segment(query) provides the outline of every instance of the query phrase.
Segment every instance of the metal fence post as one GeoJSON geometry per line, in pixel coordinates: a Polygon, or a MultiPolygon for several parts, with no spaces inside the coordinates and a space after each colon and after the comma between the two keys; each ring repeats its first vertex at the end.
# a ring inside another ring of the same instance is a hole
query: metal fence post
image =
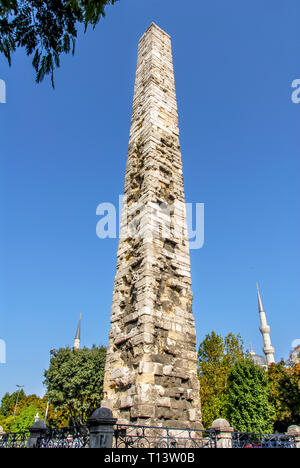
{"type": "Polygon", "coordinates": [[[32,427],[29,428],[30,435],[27,442],[27,448],[39,448],[38,443],[39,438],[43,436],[46,432],[47,428],[44,422],[39,420],[34,423],[32,427]]]}
{"type": "Polygon", "coordinates": [[[213,421],[212,426],[208,429],[216,431],[216,448],[232,448],[232,433],[234,430],[230,425],[228,421],[220,418],[213,421]]]}
{"type": "Polygon", "coordinates": [[[112,411],[107,408],[99,408],[94,411],[92,415],[87,419],[87,424],[90,433],[90,437],[89,448],[112,448],[114,431],[113,427],[116,423],[117,419],[113,417],[112,411]]]}

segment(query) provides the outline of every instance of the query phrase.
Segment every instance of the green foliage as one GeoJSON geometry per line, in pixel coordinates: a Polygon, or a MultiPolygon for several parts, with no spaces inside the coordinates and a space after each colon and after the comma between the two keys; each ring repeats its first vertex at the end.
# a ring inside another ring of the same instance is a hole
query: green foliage
{"type": "Polygon", "coordinates": [[[291,361],[289,362],[280,361],[271,365],[268,370],[268,376],[271,400],[275,408],[276,416],[274,425],[274,429],[279,432],[286,432],[288,426],[295,424],[300,426],[300,364],[296,364],[291,361]]]}
{"type": "Polygon", "coordinates": [[[13,414],[16,403],[18,400],[18,405],[22,404],[22,402],[26,397],[25,393],[24,392],[22,388],[20,391],[17,391],[11,394],[7,393],[4,395],[1,401],[0,411],[0,415],[3,417],[8,417],[8,416],[13,414]]]}
{"type": "Polygon", "coordinates": [[[61,54],[70,52],[74,55],[78,26],[83,23],[86,30],[89,23],[94,27],[105,14],[104,8],[109,4],[113,4],[118,0],[4,0],[0,0],[0,50],[11,66],[11,54],[19,47],[24,47],[27,55],[33,56],[32,64],[36,72],[36,82],[41,82],[46,75],[50,75],[53,89],[54,87],[54,69],[59,67],[61,54]]]}
{"type": "Polygon", "coordinates": [[[29,429],[33,424],[35,415],[39,412],[37,406],[31,405],[30,406],[23,408],[19,414],[11,423],[10,428],[10,432],[16,432],[25,431],[29,429]]]}
{"type": "Polygon", "coordinates": [[[12,424],[14,419],[12,415],[10,416],[4,417],[4,416],[0,414],[0,425],[3,429],[4,432],[10,432],[10,428],[12,424]]]}
{"type": "Polygon", "coordinates": [[[273,424],[275,417],[275,411],[273,406],[270,401],[267,375],[265,370],[256,365],[251,359],[244,359],[235,363],[228,378],[227,418],[230,423],[235,429],[243,432],[266,433],[273,433],[273,424]]]}
{"type": "Polygon", "coordinates": [[[267,371],[254,364],[248,353],[243,351],[243,344],[239,335],[235,336],[231,333],[224,338],[214,332],[208,334],[200,345],[198,353],[198,366],[202,412],[202,422],[206,428],[210,426],[215,418],[226,418],[236,430],[254,432],[271,432],[276,431],[284,433],[290,424],[300,425],[300,364],[282,361],[277,364],[272,364],[267,371]]]}
{"type": "MultiPolygon", "coordinates": [[[[41,420],[43,420],[46,412],[47,403],[47,399],[44,395],[43,399],[36,395],[26,395],[22,389],[19,395],[18,402],[15,413],[15,417],[12,415],[14,414],[17,392],[11,393],[13,394],[6,393],[2,399],[0,409],[0,424],[5,432],[8,432],[16,430],[25,430],[33,423],[32,415],[38,413],[41,420]]],[[[50,404],[48,409],[47,422],[48,427],[59,427],[66,426],[70,418],[68,413],[59,410],[55,410],[52,404],[50,404]]]]}
{"type": "Polygon", "coordinates": [[[101,404],[105,362],[106,358],[106,348],[94,346],[92,349],[84,348],[75,352],[69,348],[52,351],[49,369],[45,372],[47,395],[41,398],[36,395],[26,395],[23,390],[11,394],[7,393],[2,397],[0,408],[0,424],[5,432],[10,432],[27,430],[34,423],[34,417],[38,412],[40,420],[43,420],[46,412],[47,402],[50,402],[47,418],[47,427],[60,427],[65,426],[72,422],[84,422],[89,414],[101,404]],[[18,401],[14,417],[14,411],[18,396],[18,401]]]}
{"type": "Polygon", "coordinates": [[[47,401],[45,397],[41,398],[36,395],[26,395],[22,389],[19,393],[15,392],[11,394],[7,393],[4,395],[1,401],[0,412],[0,424],[6,432],[12,431],[13,432],[26,430],[31,426],[34,421],[34,415],[38,412],[40,417],[44,417],[47,401]]]}
{"type": "Polygon", "coordinates": [[[200,390],[202,413],[202,420],[204,427],[208,427],[212,424],[213,420],[222,417],[226,418],[227,404],[227,378],[234,363],[245,355],[243,348],[243,344],[240,335],[234,335],[230,332],[224,339],[213,331],[210,335],[207,335],[200,345],[198,353],[198,368],[200,384],[200,390]]]}
{"type": "Polygon", "coordinates": [[[57,351],[52,350],[49,369],[45,372],[45,384],[47,388],[47,397],[53,405],[55,409],[68,412],[73,422],[84,423],[89,415],[101,404],[106,354],[106,349],[103,347],[94,347],[91,349],[85,348],[75,351],[69,348],[62,348],[57,351]]]}
{"type": "Polygon", "coordinates": [[[114,4],[117,0],[75,0],[69,0],[69,2],[73,10],[73,11],[80,12],[84,20],[85,28],[90,24],[94,27],[99,22],[100,18],[105,16],[105,6],[109,4],[114,4]]]}

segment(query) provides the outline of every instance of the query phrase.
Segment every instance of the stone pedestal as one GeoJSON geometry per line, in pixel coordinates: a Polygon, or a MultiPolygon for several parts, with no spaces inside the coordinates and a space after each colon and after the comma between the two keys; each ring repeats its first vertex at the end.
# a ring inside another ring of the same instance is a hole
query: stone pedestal
{"type": "Polygon", "coordinates": [[[39,448],[39,447],[38,443],[39,439],[43,437],[47,429],[46,426],[43,421],[36,421],[33,425],[33,426],[29,428],[30,434],[30,436],[27,443],[27,448],[39,448]]]}
{"type": "Polygon", "coordinates": [[[296,425],[291,425],[290,427],[289,425],[287,432],[285,433],[289,436],[294,436],[295,438],[296,448],[300,448],[300,426],[296,425]]]}
{"type": "Polygon", "coordinates": [[[90,418],[88,418],[87,423],[88,429],[89,427],[90,437],[89,448],[112,448],[113,441],[114,427],[118,419],[113,418],[112,412],[106,408],[100,408],[95,410],[90,418]]]}
{"type": "Polygon", "coordinates": [[[234,430],[230,425],[228,421],[220,418],[213,421],[212,425],[209,429],[216,431],[217,435],[216,448],[232,448],[232,432],[234,432],[234,430]]]}

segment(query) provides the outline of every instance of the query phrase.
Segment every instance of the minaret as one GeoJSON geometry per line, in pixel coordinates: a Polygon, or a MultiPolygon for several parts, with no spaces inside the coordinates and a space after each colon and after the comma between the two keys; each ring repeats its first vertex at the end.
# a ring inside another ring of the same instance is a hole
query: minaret
{"type": "Polygon", "coordinates": [[[197,373],[196,337],[192,306],[189,246],[187,231],[176,97],[170,36],[156,25],[152,23],[139,42],[137,66],[127,164],[125,178],[124,199],[111,313],[111,327],[105,372],[103,406],[111,409],[115,417],[124,422],[148,425],[176,427],[201,427],[199,384],[197,373]]]}
{"type": "Polygon", "coordinates": [[[251,356],[255,356],[255,352],[253,351],[252,342],[250,342],[250,354],[251,356]]]}
{"type": "Polygon", "coordinates": [[[257,289],[258,303],[259,310],[260,320],[261,325],[259,329],[263,337],[264,347],[263,346],[263,351],[266,357],[267,363],[268,366],[273,363],[275,362],[274,355],[274,349],[271,344],[270,333],[270,328],[267,323],[266,316],[263,306],[258,286],[258,284],[256,284],[257,289]]]}
{"type": "Polygon", "coordinates": [[[80,339],[81,321],[81,314],[80,312],[80,316],[76,332],[74,341],[73,350],[78,350],[80,347],[80,339]]]}

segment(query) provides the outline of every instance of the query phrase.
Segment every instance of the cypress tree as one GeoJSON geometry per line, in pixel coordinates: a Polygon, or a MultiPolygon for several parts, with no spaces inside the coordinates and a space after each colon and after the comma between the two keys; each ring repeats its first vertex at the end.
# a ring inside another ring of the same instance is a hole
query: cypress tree
{"type": "Polygon", "coordinates": [[[267,376],[265,370],[261,368],[248,358],[235,363],[228,378],[228,389],[227,412],[227,417],[231,424],[236,430],[244,432],[261,433],[273,433],[273,424],[275,416],[275,411],[270,399],[267,376]]]}

